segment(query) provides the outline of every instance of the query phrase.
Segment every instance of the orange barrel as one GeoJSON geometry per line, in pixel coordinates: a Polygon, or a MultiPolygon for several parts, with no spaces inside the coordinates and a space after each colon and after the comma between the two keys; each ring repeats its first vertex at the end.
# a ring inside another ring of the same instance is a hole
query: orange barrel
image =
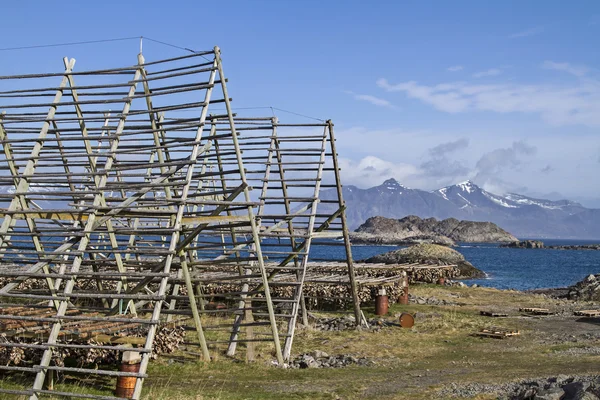
{"type": "Polygon", "coordinates": [[[389,305],[389,300],[387,295],[385,289],[379,289],[377,297],[376,295],[375,308],[375,314],[381,316],[385,315],[388,313],[389,305]]]}
{"type": "Polygon", "coordinates": [[[414,318],[411,314],[407,313],[403,313],[400,315],[399,322],[401,327],[406,328],[410,328],[414,326],[414,318]]]}
{"type": "MultiPolygon", "coordinates": [[[[129,398],[133,397],[134,391],[135,386],[137,378],[129,376],[118,376],[117,379],[115,394],[118,397],[129,398]]],[[[119,371],[124,372],[139,372],[140,367],[140,363],[133,364],[123,363],[120,366],[119,371]]]]}

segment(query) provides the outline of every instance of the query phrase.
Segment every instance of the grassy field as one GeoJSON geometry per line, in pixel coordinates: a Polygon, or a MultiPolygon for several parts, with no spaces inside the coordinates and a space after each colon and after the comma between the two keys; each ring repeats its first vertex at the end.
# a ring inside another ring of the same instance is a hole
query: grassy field
{"type": "MultiPolygon", "coordinates": [[[[399,312],[416,313],[416,325],[411,329],[389,327],[376,331],[352,331],[332,332],[303,328],[298,331],[294,346],[294,355],[321,349],[331,355],[347,354],[372,360],[370,366],[320,369],[280,369],[269,365],[273,357],[267,348],[257,348],[257,361],[251,363],[222,357],[211,363],[193,362],[179,363],[181,354],[162,358],[151,363],[149,374],[144,386],[144,398],[149,399],[323,399],[421,399],[440,398],[438,390],[452,383],[497,383],[530,378],[570,374],[588,375],[597,374],[600,357],[585,350],[600,347],[600,322],[572,316],[572,310],[590,307],[519,292],[490,289],[429,286],[412,287],[412,294],[448,300],[460,304],[440,306],[416,305],[391,305],[388,319],[393,321],[399,312]],[[475,331],[488,326],[500,326],[521,331],[521,336],[501,340],[471,336],[475,331]],[[561,313],[555,316],[527,317],[518,312],[519,307],[545,307],[561,313]],[[509,313],[509,318],[491,318],[478,315],[482,308],[509,313]]],[[[91,382],[68,380],[55,388],[61,390],[62,385],[78,385],[81,392],[110,395],[115,381],[91,382]]],[[[6,379],[0,382],[1,387],[17,387],[13,381],[6,379]]],[[[363,307],[367,317],[372,317],[373,308],[363,307]]],[[[495,395],[479,395],[478,399],[493,399],[495,395]]]]}

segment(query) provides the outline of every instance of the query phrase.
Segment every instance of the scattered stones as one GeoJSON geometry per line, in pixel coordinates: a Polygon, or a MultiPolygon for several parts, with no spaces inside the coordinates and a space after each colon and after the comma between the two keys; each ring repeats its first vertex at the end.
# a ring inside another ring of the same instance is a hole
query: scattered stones
{"type": "Polygon", "coordinates": [[[355,318],[352,316],[343,316],[345,317],[329,318],[324,318],[316,319],[314,326],[315,329],[322,331],[337,331],[352,330],[356,329],[355,318]]]}
{"type": "MultiPolygon", "coordinates": [[[[556,333],[542,337],[538,341],[539,343],[547,345],[553,345],[569,343],[581,343],[585,344],[589,342],[594,342],[600,340],[600,332],[589,332],[585,333],[576,334],[568,333],[556,333]]],[[[575,348],[563,350],[565,353],[580,354],[595,354],[596,350],[591,350],[596,348],[594,347],[588,347],[584,348],[575,348]]]]}
{"type": "Polygon", "coordinates": [[[500,400],[596,400],[600,399],[600,376],[570,376],[560,375],[556,377],[531,380],[501,384],[489,384],[473,383],[465,385],[452,384],[444,388],[440,391],[440,395],[444,396],[472,398],[484,393],[497,395],[500,400]]]}
{"type": "Polygon", "coordinates": [[[352,365],[367,366],[373,363],[366,358],[360,358],[350,355],[343,355],[331,356],[325,352],[318,350],[312,352],[299,355],[298,357],[289,363],[289,368],[296,369],[321,368],[343,368],[352,365]]]}
{"type": "Polygon", "coordinates": [[[439,299],[435,297],[424,297],[416,296],[409,294],[409,303],[417,304],[422,305],[434,305],[438,306],[443,305],[453,305],[455,306],[460,304],[450,301],[443,299],[439,299]]]}
{"type": "Polygon", "coordinates": [[[600,347],[575,347],[573,348],[572,348],[555,352],[555,354],[574,355],[600,355],[600,347]]]}

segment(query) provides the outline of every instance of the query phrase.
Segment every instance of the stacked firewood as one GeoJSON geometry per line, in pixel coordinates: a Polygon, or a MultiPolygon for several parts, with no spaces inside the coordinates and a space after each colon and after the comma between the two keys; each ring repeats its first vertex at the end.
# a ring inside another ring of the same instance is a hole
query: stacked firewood
{"type": "MultiPolygon", "coordinates": [[[[402,271],[406,271],[409,282],[435,283],[441,278],[451,279],[459,275],[459,270],[454,266],[442,266],[427,268],[412,267],[398,268],[374,268],[370,265],[366,267],[357,267],[356,272],[358,284],[358,297],[362,303],[372,302],[380,289],[385,288],[388,296],[393,301],[403,293],[400,283],[400,275],[402,271]],[[376,282],[378,278],[394,278],[382,284],[376,282]]],[[[347,277],[347,268],[343,263],[318,266],[310,265],[307,280],[303,287],[303,292],[307,306],[311,309],[327,309],[331,310],[345,308],[351,305],[352,300],[347,277]],[[317,275],[339,277],[340,281],[333,279],[331,283],[310,283],[311,275],[317,275]]],[[[212,284],[201,285],[202,294],[207,295],[213,295],[215,299],[224,294],[231,292],[238,292],[242,290],[240,283],[212,284]]],[[[283,298],[293,298],[295,286],[273,285],[270,288],[272,297],[283,298]]],[[[188,292],[181,286],[179,294],[184,295],[188,292]]],[[[253,282],[250,286],[250,290],[259,283],[253,282]]]]}
{"type": "MultiPolygon", "coordinates": [[[[63,366],[66,359],[72,360],[80,367],[88,365],[114,365],[120,361],[120,351],[94,347],[88,348],[69,348],[60,347],[52,349],[52,365],[63,366]]],[[[12,343],[45,344],[39,340],[16,337],[8,338],[3,333],[0,337],[0,365],[12,365],[19,366],[39,363],[44,350],[20,347],[4,347],[2,343],[12,343]]],[[[181,326],[170,327],[164,325],[158,331],[155,337],[153,351],[150,357],[155,358],[161,354],[168,354],[177,350],[185,338],[185,329],[181,326]]],[[[125,333],[130,337],[146,337],[148,328],[135,328],[125,333]]],[[[69,343],[85,344],[93,346],[106,345],[92,338],[87,340],[71,341],[69,343]]]]}

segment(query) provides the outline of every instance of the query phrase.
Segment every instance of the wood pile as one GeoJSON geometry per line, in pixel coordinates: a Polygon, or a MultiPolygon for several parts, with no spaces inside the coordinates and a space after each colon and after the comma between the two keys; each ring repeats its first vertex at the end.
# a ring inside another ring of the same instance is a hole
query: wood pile
{"type": "MultiPolygon", "coordinates": [[[[402,293],[400,282],[402,278],[402,272],[406,272],[409,282],[436,283],[440,278],[453,279],[461,273],[455,265],[432,266],[419,264],[410,264],[396,265],[355,263],[356,275],[356,280],[358,284],[358,295],[361,303],[368,303],[373,301],[379,288],[385,288],[389,298],[394,302],[402,293]]],[[[346,263],[336,262],[309,263],[303,289],[307,307],[311,309],[333,310],[346,308],[352,304],[352,297],[350,292],[347,268],[346,263]]],[[[273,297],[282,298],[293,298],[294,286],[286,286],[285,282],[292,282],[296,279],[291,274],[282,272],[274,277],[270,289],[273,297]]],[[[202,294],[217,298],[229,292],[236,292],[241,290],[241,283],[208,283],[201,286],[202,294]]],[[[180,296],[187,294],[186,288],[182,286],[179,292],[180,296]]],[[[256,279],[251,281],[251,287],[261,283],[256,279]]],[[[213,273],[218,277],[219,272],[215,269],[213,273]]],[[[207,301],[214,300],[208,296],[207,301]]],[[[207,275],[211,279],[212,275],[207,275]]]]}
{"type": "MultiPolygon", "coordinates": [[[[65,360],[69,360],[81,367],[92,365],[113,365],[120,362],[120,351],[94,347],[88,348],[71,348],[57,347],[52,350],[52,363],[56,366],[64,366],[65,360]]],[[[159,354],[168,354],[176,351],[184,340],[185,334],[184,326],[163,326],[157,332],[151,357],[156,359],[159,354]]],[[[44,350],[38,348],[16,347],[6,347],[0,346],[0,365],[22,366],[39,363],[44,350]]],[[[10,339],[3,332],[0,336],[0,343],[15,343],[35,345],[42,345],[46,343],[37,339],[20,336],[15,336],[10,339]]],[[[145,327],[138,327],[131,329],[126,329],[119,332],[119,336],[131,338],[146,338],[148,329],[145,327]]],[[[105,341],[100,341],[95,338],[77,340],[77,338],[69,338],[68,342],[64,340],[57,341],[60,344],[80,344],[94,346],[106,345],[105,341]]]]}

